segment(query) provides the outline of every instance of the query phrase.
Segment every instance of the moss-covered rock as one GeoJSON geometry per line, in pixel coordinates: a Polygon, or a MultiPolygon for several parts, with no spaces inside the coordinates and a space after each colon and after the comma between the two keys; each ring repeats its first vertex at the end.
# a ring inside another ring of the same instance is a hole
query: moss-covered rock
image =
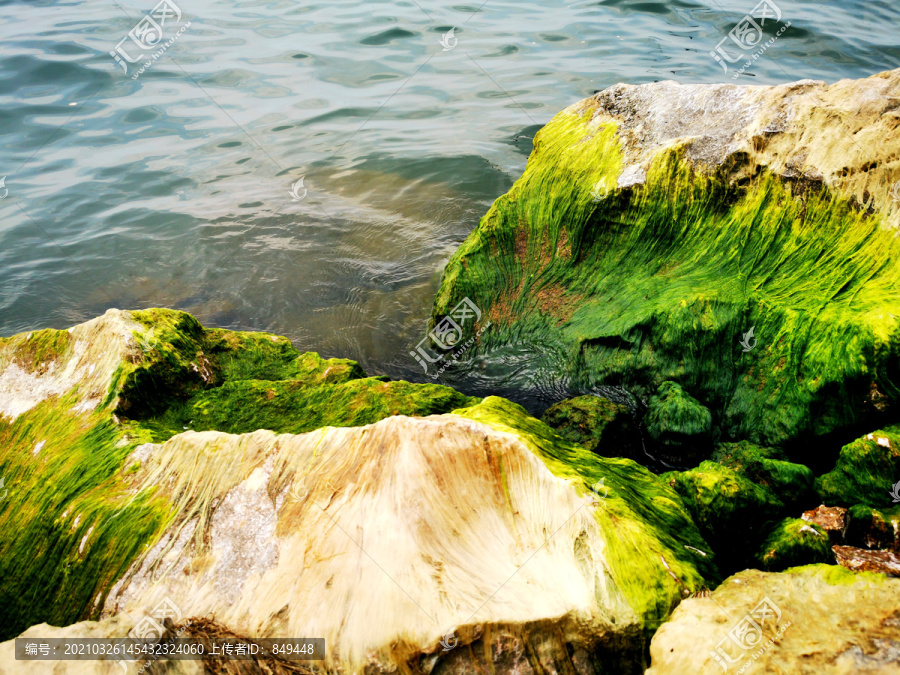
{"type": "Polygon", "coordinates": [[[900,427],[892,426],[869,434],[846,445],[841,449],[835,468],[815,481],[815,488],[822,502],[828,505],[850,506],[860,504],[875,508],[890,507],[894,501],[891,488],[900,480],[900,427]]]}
{"type": "Polygon", "coordinates": [[[757,562],[760,567],[768,571],[780,571],[795,566],[820,563],[833,564],[834,558],[828,533],[818,525],[796,518],[787,518],[775,525],[770,531],[757,555],[757,562]]]}
{"type": "Polygon", "coordinates": [[[900,504],[892,508],[879,510],[863,505],[855,505],[849,509],[847,529],[845,536],[846,542],[854,547],[874,549],[886,549],[900,552],[900,504]]]}
{"type": "Polygon", "coordinates": [[[540,419],[546,424],[557,431],[563,438],[581,445],[592,452],[606,457],[624,457],[640,461],[643,455],[642,441],[631,411],[627,407],[598,396],[586,395],[562,401],[550,407],[540,419]]]}
{"type": "Polygon", "coordinates": [[[698,401],[685,392],[680,385],[674,382],[664,382],[650,399],[644,421],[647,431],[655,443],[654,450],[662,455],[664,460],[681,465],[692,465],[708,455],[711,449],[712,414],[698,401]]]}
{"type": "Polygon", "coordinates": [[[103,316],[67,330],[44,330],[0,339],[0,470],[7,496],[0,501],[0,618],[6,637],[42,620],[59,625],[97,615],[108,590],[144,548],[173,518],[171,504],[148,490],[135,497],[130,491],[130,476],[141,465],[122,466],[137,445],[151,441],[163,441],[187,429],[307,431],[321,427],[370,424],[391,415],[427,415],[444,412],[479,401],[438,385],[416,385],[368,377],[355,362],[299,353],[285,337],[205,328],[187,313],[162,309],[131,312],[111,310],[103,316]]]}
{"type": "Polygon", "coordinates": [[[673,488],[681,497],[686,507],[706,540],[717,554],[720,568],[726,573],[747,566],[756,552],[771,522],[780,519],[785,509],[784,503],[768,488],[758,485],[731,469],[711,461],[704,461],[697,468],[682,472],[670,472],[662,475],[661,479],[673,488]]]}
{"type": "MultiPolygon", "coordinates": [[[[471,365],[509,389],[529,390],[549,372],[562,387],[585,392],[599,385],[622,386],[645,401],[665,380],[675,381],[713,412],[713,423],[723,440],[749,440],[765,445],[810,444],[827,434],[878,423],[900,396],[900,240],[882,225],[899,211],[888,198],[891,159],[900,153],[900,131],[880,126],[900,86],[900,70],[874,78],[830,86],[816,85],[816,108],[796,92],[810,84],[775,87],[683,86],[672,83],[615,87],[563,110],[537,134],[526,170],[507,194],[499,198],[448,263],[432,312],[436,323],[466,296],[482,309],[481,321],[471,331],[490,325],[471,348],[471,365]],[[848,116],[869,130],[863,154],[844,127],[848,116]],[[812,152],[816,137],[829,139],[828,152],[812,152]],[[847,167],[848,157],[859,158],[859,167],[847,167]],[[865,101],[866,116],[859,118],[860,101],[865,101]],[[669,113],[677,101],[677,123],[669,113]]],[[[461,379],[469,375],[462,363],[455,369],[461,379]]]]}
{"type": "Polygon", "coordinates": [[[782,500],[789,509],[797,510],[810,507],[817,498],[813,489],[814,483],[814,475],[811,469],[807,466],[786,461],[786,456],[781,450],[759,446],[745,441],[737,443],[719,444],[709,459],[730,468],[754,482],[770,489],[782,500]]]}

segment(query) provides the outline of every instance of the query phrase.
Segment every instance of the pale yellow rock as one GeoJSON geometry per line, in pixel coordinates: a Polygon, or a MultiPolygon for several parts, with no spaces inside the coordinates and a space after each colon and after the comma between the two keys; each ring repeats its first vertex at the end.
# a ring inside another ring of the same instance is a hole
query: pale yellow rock
{"type": "Polygon", "coordinates": [[[855,673],[894,675],[900,672],[900,580],[869,573],[855,574],[835,566],[813,565],[779,573],[766,573],[749,569],[729,578],[709,596],[687,600],[678,607],[669,621],[661,626],[650,643],[651,666],[645,675],[697,675],[727,673],[746,675],[761,673],[788,673],[792,675],[851,675],[855,673]]]}
{"type": "Polygon", "coordinates": [[[830,85],[820,81],[807,80],[776,86],[742,86],[727,84],[683,84],[667,81],[638,85],[618,84],[567,108],[568,112],[583,114],[589,111],[598,127],[608,120],[618,123],[624,152],[623,171],[617,179],[620,187],[644,182],[650,161],[663,147],[686,144],[686,158],[699,167],[724,170],[731,181],[751,176],[762,166],[783,177],[807,184],[825,184],[883,215],[887,227],[900,228],[900,68],[857,80],[843,80],[830,85]]]}

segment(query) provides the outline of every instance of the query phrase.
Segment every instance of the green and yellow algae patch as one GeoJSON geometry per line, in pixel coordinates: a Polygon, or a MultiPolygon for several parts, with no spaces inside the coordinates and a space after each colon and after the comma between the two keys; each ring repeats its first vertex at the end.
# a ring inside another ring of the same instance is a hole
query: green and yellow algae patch
{"type": "Polygon", "coordinates": [[[469,297],[492,323],[473,348],[473,361],[506,388],[527,390],[535,379],[552,372],[571,392],[588,391],[600,384],[624,387],[645,400],[664,382],[670,379],[711,411],[713,428],[722,440],[747,440],[780,447],[867,425],[874,426],[900,396],[900,239],[883,226],[883,213],[866,210],[835,186],[808,180],[799,181],[756,164],[736,175],[725,143],[701,163],[696,139],[673,137],[669,143],[646,137],[639,171],[631,171],[633,137],[643,113],[608,102],[601,96],[557,114],[537,135],[527,169],[508,194],[499,198],[448,263],[432,312],[436,322],[464,297],[469,297]],[[519,367],[504,368],[514,354],[519,367]]]}
{"type": "Polygon", "coordinates": [[[894,485],[900,482],[900,426],[891,426],[865,435],[846,445],[841,449],[834,469],[815,480],[815,488],[824,504],[845,506],[862,505],[876,508],[889,506],[896,501],[892,493],[894,485]]]}

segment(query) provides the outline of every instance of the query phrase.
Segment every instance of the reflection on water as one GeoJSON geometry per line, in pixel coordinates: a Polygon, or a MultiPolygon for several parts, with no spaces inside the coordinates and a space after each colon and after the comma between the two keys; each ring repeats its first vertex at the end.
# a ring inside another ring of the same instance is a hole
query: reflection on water
{"type": "MultiPolygon", "coordinates": [[[[754,2],[636,2],[628,0],[454,4],[426,1],[296,3],[286,0],[177,3],[192,24],[151,68],[132,81],[108,54],[155,2],[40,1],[0,3],[0,172],[10,193],[0,203],[0,334],[83,321],[111,307],[171,306],[190,311],[208,325],[271,331],[289,336],[297,347],[360,360],[370,372],[418,380],[427,380],[408,352],[421,336],[443,265],[492,202],[523,169],[535,130],[561,108],[613,83],[671,79],[708,83],[727,79],[709,53],[754,2]],[[289,190],[301,176],[308,193],[299,201],[289,190]]],[[[858,77],[900,65],[900,50],[895,37],[900,11],[884,0],[854,0],[835,7],[785,1],[778,4],[792,26],[740,82],[760,84],[810,78],[858,77]]],[[[540,398],[552,400],[569,389],[549,372],[531,377],[540,398]]],[[[490,391],[491,377],[474,375],[459,387],[472,392],[490,391]]]]}

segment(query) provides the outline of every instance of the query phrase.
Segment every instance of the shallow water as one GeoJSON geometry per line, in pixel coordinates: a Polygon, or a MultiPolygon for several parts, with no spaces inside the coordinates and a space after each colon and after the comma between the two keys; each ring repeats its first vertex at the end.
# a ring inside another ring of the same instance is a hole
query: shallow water
{"type": "MultiPolygon", "coordinates": [[[[433,1],[325,2],[175,0],[183,18],[165,27],[166,39],[190,22],[171,47],[135,80],[136,64],[126,74],[109,53],[155,2],[74,1],[0,2],[0,174],[9,192],[0,204],[0,335],[46,326],[64,327],[97,315],[109,308],[174,307],[191,312],[207,325],[269,331],[290,337],[298,348],[359,360],[370,373],[420,381],[425,378],[408,352],[422,336],[443,265],[495,198],[507,189],[524,166],[533,133],[563,107],[615,83],[676,79],[683,82],[732,81],[708,53],[756,3],[717,0],[661,2],[604,1],[447,3],[433,1]],[[456,46],[444,51],[439,40],[453,27],[456,46]]],[[[809,78],[831,81],[900,67],[900,7],[885,0],[826,3],[776,1],[790,27],[738,83],[769,84],[809,78]]],[[[542,399],[559,396],[550,382],[542,399]]],[[[471,394],[489,385],[472,381],[471,394]]]]}

